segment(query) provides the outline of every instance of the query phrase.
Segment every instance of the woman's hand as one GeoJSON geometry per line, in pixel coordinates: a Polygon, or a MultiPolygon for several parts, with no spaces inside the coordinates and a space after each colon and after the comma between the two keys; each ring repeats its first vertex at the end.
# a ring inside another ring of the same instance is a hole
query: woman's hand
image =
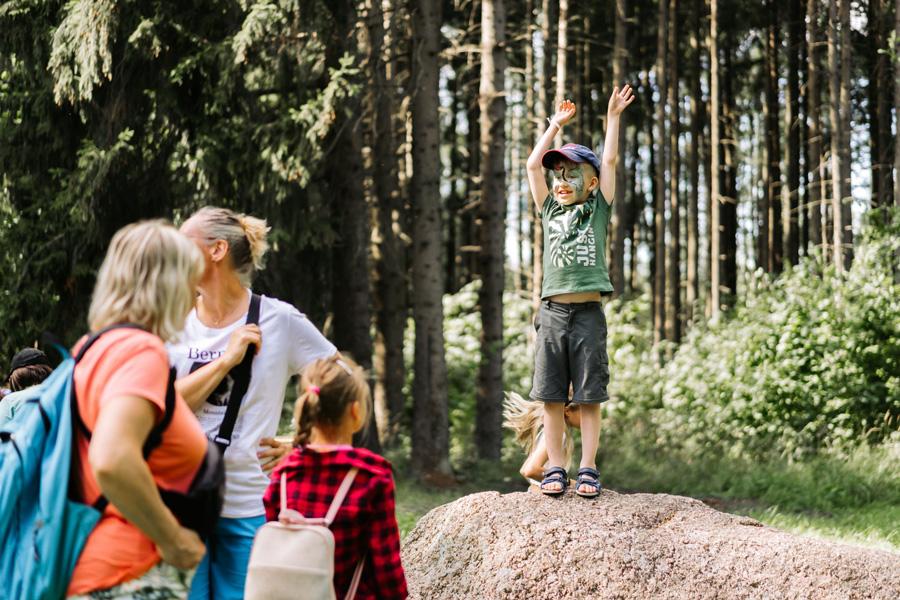
{"type": "Polygon", "coordinates": [[[222,359],[228,366],[233,367],[241,363],[250,345],[256,345],[255,353],[261,349],[261,331],[258,325],[254,324],[248,324],[237,328],[231,335],[224,353],[222,359]]]}
{"type": "Polygon", "coordinates": [[[198,566],[207,549],[195,531],[179,526],[178,530],[169,543],[158,546],[159,553],[165,562],[181,570],[191,569],[198,566]]]}
{"type": "Polygon", "coordinates": [[[608,103],[608,115],[613,116],[618,116],[634,101],[635,97],[633,93],[633,89],[627,83],[620,91],[618,87],[615,87],[608,103]]]}
{"type": "Polygon", "coordinates": [[[551,121],[556,123],[561,128],[574,118],[576,111],[576,105],[570,99],[565,99],[559,103],[557,113],[552,117],[551,121]]]}
{"type": "Polygon", "coordinates": [[[269,437],[260,439],[259,446],[269,446],[269,449],[259,451],[257,454],[264,472],[270,473],[291,450],[292,446],[288,444],[282,444],[275,439],[269,437]]]}

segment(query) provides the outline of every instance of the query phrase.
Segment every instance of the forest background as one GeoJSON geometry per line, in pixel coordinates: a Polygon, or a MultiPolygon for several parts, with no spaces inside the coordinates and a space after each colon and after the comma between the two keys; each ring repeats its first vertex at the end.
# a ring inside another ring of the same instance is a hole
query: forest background
{"type": "Polygon", "coordinates": [[[534,309],[541,281],[542,234],[527,189],[524,162],[559,98],[572,98],[580,109],[564,140],[602,147],[606,101],[615,85],[632,84],[639,99],[624,113],[608,258],[616,295],[605,307],[610,324],[611,401],[605,407],[600,465],[607,484],[622,490],[672,491],[708,498],[783,526],[900,549],[900,156],[897,125],[900,0],[595,0],[220,0],[169,2],[146,0],[4,0],[0,9],[0,356],[8,357],[49,329],[72,341],[82,332],[95,273],[112,233],[133,220],[162,216],[178,221],[201,205],[223,205],[269,219],[275,249],[254,287],[301,307],[336,345],[371,370],[377,419],[366,443],[387,453],[399,467],[401,524],[407,529],[430,506],[476,488],[516,489],[515,463],[523,457],[501,426],[503,391],[529,392],[534,309]]]}

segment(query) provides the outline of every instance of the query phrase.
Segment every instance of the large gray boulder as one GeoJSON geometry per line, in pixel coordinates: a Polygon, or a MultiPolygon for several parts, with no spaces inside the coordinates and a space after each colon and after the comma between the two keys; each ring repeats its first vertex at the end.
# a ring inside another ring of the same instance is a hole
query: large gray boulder
{"type": "Polygon", "coordinates": [[[807,598],[822,599],[875,598],[900,599],[900,555],[789,534],[766,526],[752,519],[719,512],[692,498],[655,494],[621,494],[604,490],[599,498],[588,501],[570,492],[560,499],[524,492],[505,494],[488,492],[471,495],[433,510],[420,520],[405,542],[402,554],[412,597],[420,600],[471,599],[485,600],[611,598],[807,598]]]}

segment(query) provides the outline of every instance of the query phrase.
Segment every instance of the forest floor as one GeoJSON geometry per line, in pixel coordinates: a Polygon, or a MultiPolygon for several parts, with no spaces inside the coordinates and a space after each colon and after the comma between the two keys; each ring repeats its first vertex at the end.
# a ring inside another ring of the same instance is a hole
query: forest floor
{"type": "MultiPolygon", "coordinates": [[[[706,480],[687,477],[674,486],[665,478],[643,471],[630,485],[619,469],[610,469],[604,483],[608,488],[621,493],[649,492],[678,494],[698,498],[717,510],[751,517],[773,527],[789,532],[900,553],[900,504],[893,499],[877,498],[867,501],[839,494],[845,501],[822,502],[822,486],[831,485],[827,493],[834,495],[834,487],[827,476],[805,480],[792,473],[773,472],[771,467],[764,467],[755,473],[726,473],[707,472],[706,480]],[[779,486],[781,477],[790,477],[797,490],[785,490],[790,496],[789,502],[765,489],[769,486],[779,486]],[[743,496],[734,492],[763,490],[757,497],[743,496]],[[727,490],[717,483],[724,477],[732,480],[727,490]],[[748,484],[740,479],[753,481],[753,486],[748,484]],[[710,489],[724,493],[711,494],[710,489]]],[[[439,487],[427,486],[407,477],[400,476],[397,481],[397,517],[404,539],[422,516],[432,509],[466,495],[494,489],[503,493],[528,490],[528,485],[518,474],[516,465],[501,463],[487,466],[476,465],[465,472],[465,477],[454,487],[439,487]]]]}

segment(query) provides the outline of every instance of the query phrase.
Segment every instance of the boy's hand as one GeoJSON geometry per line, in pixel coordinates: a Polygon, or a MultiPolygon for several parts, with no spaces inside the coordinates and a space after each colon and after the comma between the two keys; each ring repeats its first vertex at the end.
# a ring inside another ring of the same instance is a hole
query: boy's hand
{"type": "Polygon", "coordinates": [[[576,115],[576,105],[571,100],[567,99],[560,102],[558,106],[558,110],[551,120],[552,122],[556,122],[559,126],[561,128],[569,122],[576,115]]]}
{"type": "Polygon", "coordinates": [[[635,97],[633,93],[633,89],[627,84],[620,91],[618,87],[615,87],[610,98],[608,105],[608,114],[611,116],[616,116],[620,114],[634,101],[635,97]]]}

